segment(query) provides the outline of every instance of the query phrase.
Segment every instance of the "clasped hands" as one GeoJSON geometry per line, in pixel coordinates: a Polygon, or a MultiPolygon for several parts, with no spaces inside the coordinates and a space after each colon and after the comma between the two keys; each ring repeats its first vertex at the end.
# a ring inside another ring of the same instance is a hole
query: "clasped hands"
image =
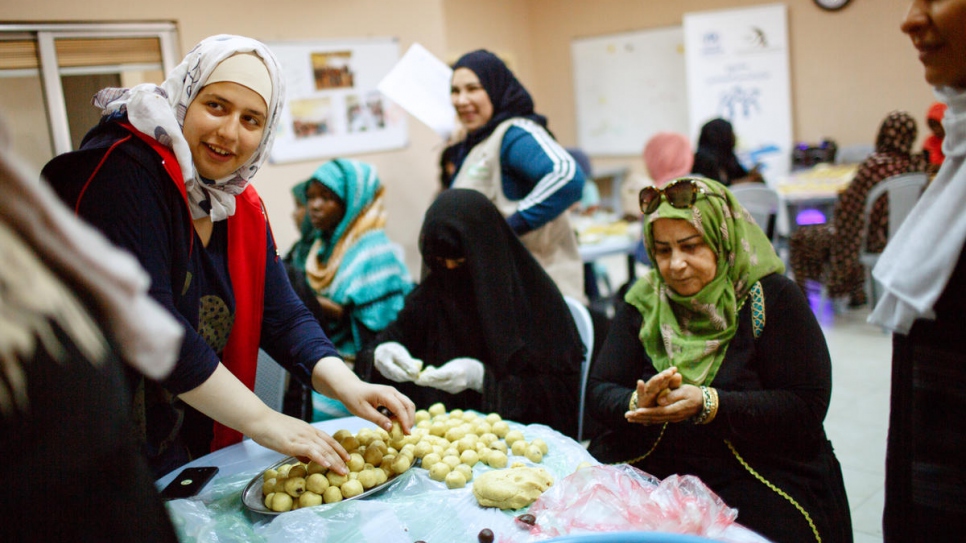
{"type": "Polygon", "coordinates": [[[403,345],[396,342],[387,342],[377,346],[374,353],[374,366],[384,377],[396,382],[413,382],[417,385],[436,388],[454,395],[469,388],[481,393],[483,387],[484,369],[481,361],[466,357],[455,358],[440,367],[427,366],[424,370],[422,361],[414,358],[403,345]]]}
{"type": "Polygon", "coordinates": [[[690,418],[701,412],[703,405],[703,395],[701,389],[696,386],[682,383],[682,377],[675,367],[671,367],[650,378],[647,382],[638,379],[636,387],[638,400],[638,409],[626,411],[625,417],[629,422],[643,425],[660,424],[668,422],[680,422],[690,418]]]}

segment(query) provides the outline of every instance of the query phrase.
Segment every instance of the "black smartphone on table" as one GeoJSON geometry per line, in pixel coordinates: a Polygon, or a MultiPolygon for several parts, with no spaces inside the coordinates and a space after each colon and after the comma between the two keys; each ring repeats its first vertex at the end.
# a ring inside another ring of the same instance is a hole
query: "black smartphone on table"
{"type": "Polygon", "coordinates": [[[161,495],[164,500],[187,498],[198,494],[202,489],[215,475],[220,468],[214,467],[193,467],[191,468],[186,468],[162,490],[161,495]]]}

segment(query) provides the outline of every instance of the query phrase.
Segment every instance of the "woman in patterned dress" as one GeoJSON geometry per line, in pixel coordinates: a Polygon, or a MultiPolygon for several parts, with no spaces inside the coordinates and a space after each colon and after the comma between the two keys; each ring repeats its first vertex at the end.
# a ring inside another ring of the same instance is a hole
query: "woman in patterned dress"
{"type": "MultiPolygon", "coordinates": [[[[910,153],[918,133],[915,118],[903,111],[893,111],[883,120],[877,138],[875,151],[861,164],[849,186],[841,194],[835,206],[831,223],[800,228],[793,233],[790,239],[790,260],[795,280],[805,292],[807,280],[823,281],[831,298],[849,297],[849,306],[856,307],[866,304],[864,268],[859,261],[864,224],[864,208],[867,194],[879,182],[892,176],[913,171],[922,171],[925,165],[921,156],[910,153]]],[[[870,252],[882,252],[888,238],[888,200],[881,197],[872,209],[867,247],[870,252]]]]}

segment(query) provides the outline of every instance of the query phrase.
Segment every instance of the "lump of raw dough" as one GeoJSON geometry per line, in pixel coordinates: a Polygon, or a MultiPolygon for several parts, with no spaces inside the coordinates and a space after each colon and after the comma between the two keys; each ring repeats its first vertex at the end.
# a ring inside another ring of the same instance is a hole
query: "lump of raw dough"
{"type": "Polygon", "coordinates": [[[494,507],[502,509],[519,509],[530,505],[545,491],[553,485],[553,479],[547,471],[541,468],[523,467],[505,470],[491,471],[478,476],[473,485],[473,492],[479,504],[484,507],[494,507]]]}

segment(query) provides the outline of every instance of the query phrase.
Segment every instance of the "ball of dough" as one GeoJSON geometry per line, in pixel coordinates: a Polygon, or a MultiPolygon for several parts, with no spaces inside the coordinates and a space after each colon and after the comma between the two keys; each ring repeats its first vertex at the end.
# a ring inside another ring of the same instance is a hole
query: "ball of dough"
{"type": "Polygon", "coordinates": [[[351,436],[353,434],[349,430],[345,429],[340,429],[335,432],[332,436],[335,440],[340,442],[347,437],[351,436]]]}
{"type": "Polygon", "coordinates": [[[407,471],[411,466],[411,458],[403,454],[398,456],[392,465],[392,471],[396,474],[401,474],[407,471]]]}
{"type": "Polygon", "coordinates": [[[433,448],[432,444],[427,441],[420,441],[415,445],[414,450],[414,454],[416,458],[423,458],[432,452],[433,448]]]}
{"type": "Polygon", "coordinates": [[[487,465],[493,468],[500,469],[505,468],[508,462],[508,458],[506,454],[500,451],[494,450],[487,456],[486,461],[487,465]]]}
{"type": "Polygon", "coordinates": [[[461,488],[465,487],[467,481],[465,477],[461,472],[457,471],[452,471],[445,476],[445,483],[448,488],[452,489],[461,488]]]}
{"type": "Polygon", "coordinates": [[[277,477],[286,478],[288,477],[289,472],[295,464],[286,464],[277,468],[277,477]]]}
{"type": "Polygon", "coordinates": [[[441,456],[437,453],[433,452],[426,455],[422,458],[422,467],[427,470],[431,469],[433,465],[441,461],[441,456]]]}
{"type": "Polygon", "coordinates": [[[497,413],[493,412],[495,413],[490,413],[485,416],[484,420],[492,425],[493,424],[497,422],[502,421],[502,417],[497,413]]]}
{"type": "Polygon", "coordinates": [[[475,466],[479,461],[479,456],[475,450],[466,450],[461,453],[460,457],[461,463],[467,465],[471,467],[475,466]]]}
{"type": "Polygon", "coordinates": [[[264,481],[263,482],[262,489],[263,495],[267,495],[275,491],[276,481],[275,477],[264,481]]]}
{"type": "Polygon", "coordinates": [[[339,442],[346,451],[349,452],[356,450],[360,445],[356,437],[351,434],[339,442]]]}
{"type": "Polygon", "coordinates": [[[538,446],[531,445],[526,448],[525,453],[525,457],[532,462],[538,463],[542,462],[543,453],[538,446]]]}
{"type": "Polygon", "coordinates": [[[347,462],[347,466],[350,472],[358,472],[362,470],[365,464],[368,460],[364,459],[362,454],[356,453],[351,453],[349,461],[347,462]]]}
{"type": "Polygon", "coordinates": [[[375,469],[366,469],[359,473],[358,481],[362,484],[363,488],[367,490],[376,486],[378,481],[375,469]]]}
{"type": "Polygon", "coordinates": [[[388,474],[382,469],[378,468],[373,470],[376,477],[376,486],[380,485],[388,481],[388,474]]]}
{"type": "Polygon", "coordinates": [[[271,492],[264,497],[264,504],[267,509],[271,510],[274,496],[275,492],[271,492]]]}
{"type": "Polygon", "coordinates": [[[462,416],[464,412],[462,409],[457,408],[449,411],[449,416],[452,418],[457,419],[461,419],[462,416]]]}
{"type": "Polygon", "coordinates": [[[305,507],[310,507],[320,505],[322,504],[322,496],[314,492],[307,491],[301,495],[298,500],[298,504],[300,508],[305,507]]]}
{"type": "Polygon", "coordinates": [[[371,444],[367,446],[363,454],[363,458],[364,462],[374,465],[378,465],[381,463],[384,453],[379,447],[378,447],[371,444]]]}
{"type": "Polygon", "coordinates": [[[494,450],[496,450],[507,454],[509,449],[508,450],[507,444],[503,441],[496,441],[491,443],[489,447],[494,450]]]}
{"type": "Polygon", "coordinates": [[[314,474],[319,473],[323,474],[327,472],[327,468],[322,465],[317,463],[311,460],[307,466],[307,474],[310,475],[314,474]]]}
{"type": "Polygon", "coordinates": [[[344,498],[349,498],[360,495],[364,491],[363,486],[358,480],[350,480],[343,484],[341,488],[341,492],[344,498]]]}
{"type": "Polygon", "coordinates": [[[513,442],[511,448],[511,452],[513,455],[522,456],[525,452],[528,445],[525,440],[518,440],[513,442]]]}
{"type": "Polygon", "coordinates": [[[320,473],[315,473],[310,475],[306,480],[306,491],[321,495],[330,485],[326,476],[320,473]]]}
{"type": "Polygon", "coordinates": [[[267,469],[263,474],[263,481],[267,481],[271,479],[275,479],[278,475],[278,470],[274,469],[267,469]]]}
{"type": "Polygon", "coordinates": [[[446,475],[450,473],[452,469],[450,465],[444,462],[440,461],[435,464],[430,468],[429,472],[429,476],[432,480],[441,482],[445,480],[446,475]]]}
{"type": "Polygon", "coordinates": [[[417,424],[423,421],[428,421],[431,417],[430,413],[427,410],[421,409],[415,411],[415,417],[414,419],[417,424]]]}
{"type": "Polygon", "coordinates": [[[491,431],[499,438],[504,438],[510,430],[509,426],[506,422],[501,420],[491,423],[491,431]]]}
{"type": "Polygon", "coordinates": [[[547,443],[543,439],[537,438],[531,441],[531,445],[537,446],[540,450],[543,455],[547,454],[549,449],[547,443]]]}
{"type": "Polygon", "coordinates": [[[325,504],[332,503],[342,501],[343,497],[342,492],[340,488],[336,486],[331,486],[325,490],[323,496],[323,500],[325,504]]]}
{"type": "Polygon", "coordinates": [[[444,456],[441,462],[449,465],[451,469],[462,463],[458,455],[454,454],[455,455],[450,455],[444,456]]]}
{"type": "Polygon", "coordinates": [[[457,471],[463,474],[466,481],[468,482],[473,479],[473,471],[472,467],[471,467],[466,464],[460,464],[452,471],[457,471]]]}
{"type": "Polygon", "coordinates": [[[277,492],[273,494],[270,509],[276,512],[285,512],[291,510],[294,502],[292,496],[284,492],[277,492]]]}
{"type": "Polygon", "coordinates": [[[288,473],[287,477],[291,478],[294,477],[300,477],[304,478],[307,474],[307,470],[305,465],[300,463],[292,466],[288,473]]]}
{"type": "Polygon", "coordinates": [[[524,440],[524,434],[519,430],[509,430],[503,438],[507,445],[512,447],[513,443],[520,440],[524,440]]]}
{"type": "Polygon", "coordinates": [[[302,477],[290,477],[284,481],[284,489],[287,494],[294,498],[298,497],[306,490],[306,480],[302,477]]]}
{"type": "Polygon", "coordinates": [[[449,429],[445,434],[445,438],[450,442],[454,442],[458,441],[466,435],[466,430],[460,426],[458,426],[449,429]]]}
{"type": "Polygon", "coordinates": [[[446,413],[446,409],[444,403],[438,402],[431,405],[428,409],[428,413],[433,416],[442,414],[446,413]]]}
{"type": "Polygon", "coordinates": [[[343,484],[348,480],[348,475],[341,475],[333,471],[329,471],[326,475],[330,486],[339,487],[343,484]]]}

